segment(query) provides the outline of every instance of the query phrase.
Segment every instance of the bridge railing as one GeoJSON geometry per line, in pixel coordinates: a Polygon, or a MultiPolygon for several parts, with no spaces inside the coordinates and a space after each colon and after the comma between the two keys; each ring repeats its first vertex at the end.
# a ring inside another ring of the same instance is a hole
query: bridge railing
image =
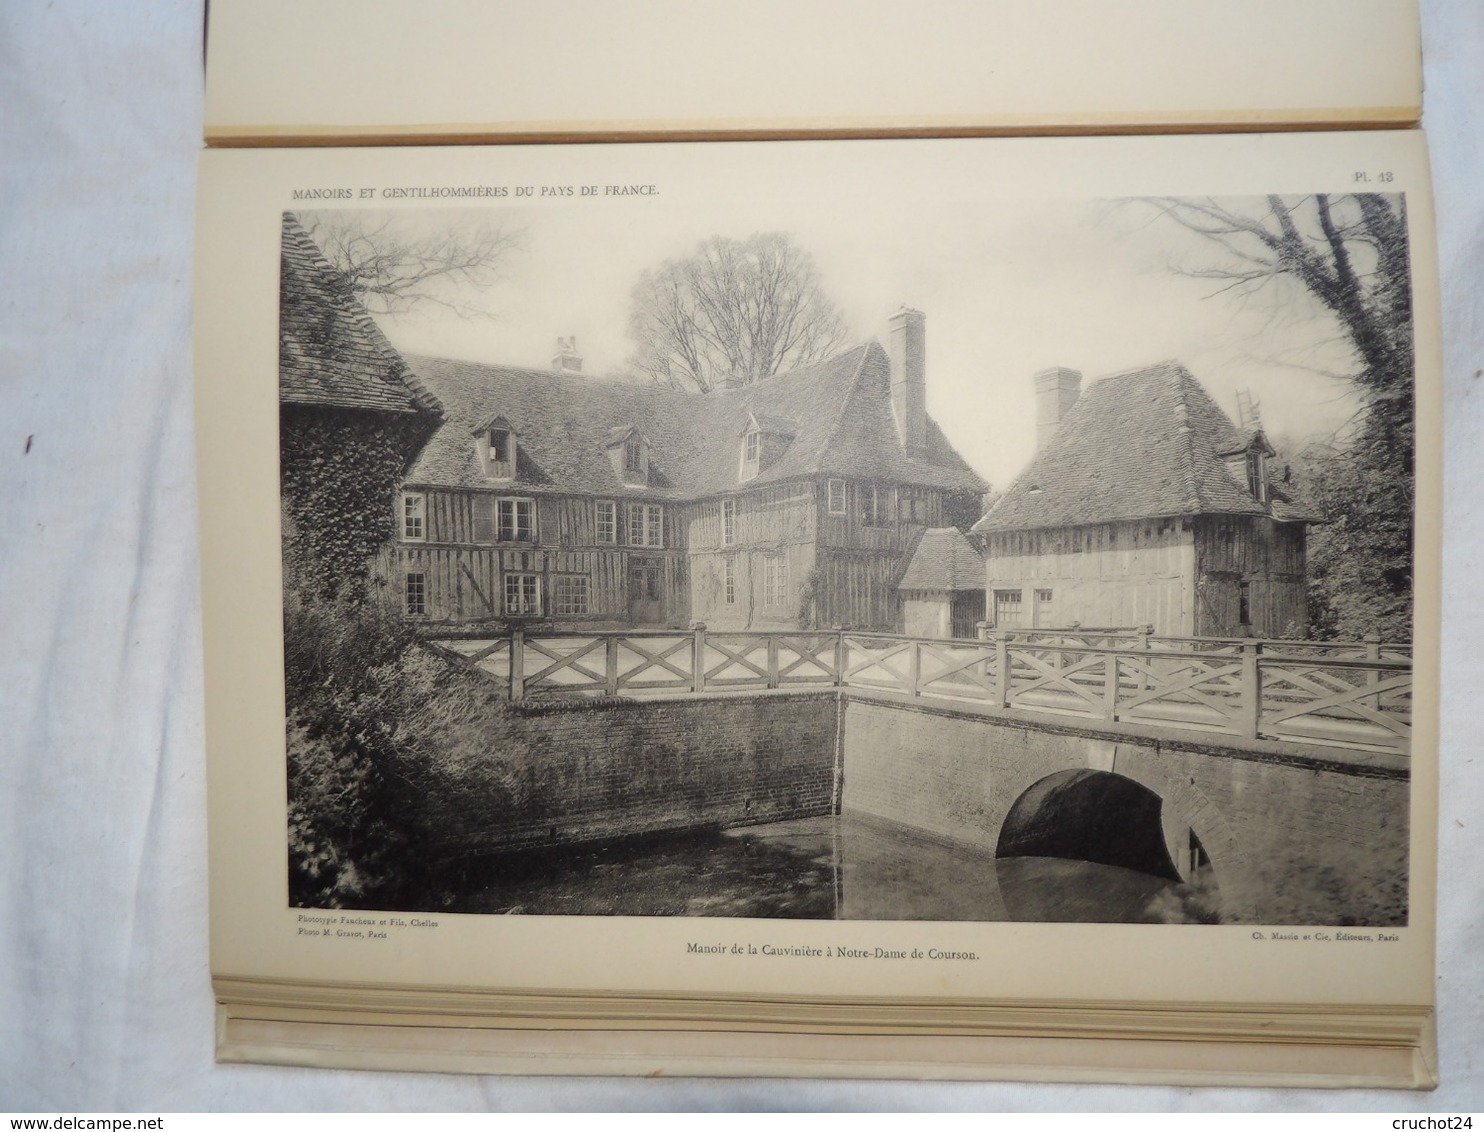
{"type": "Polygon", "coordinates": [[[518,627],[501,639],[430,639],[427,646],[506,685],[513,701],[554,696],[632,696],[819,687],[852,687],[923,697],[970,701],[1004,709],[1063,716],[1384,751],[1406,751],[1410,740],[1412,675],[1409,652],[1375,642],[1293,650],[1295,642],[1179,640],[1145,635],[1136,645],[1060,633],[1055,640],[1031,640],[1010,631],[975,640],[934,639],[845,631],[711,631],[701,624],[686,630],[554,631],[528,632],[518,627]]]}

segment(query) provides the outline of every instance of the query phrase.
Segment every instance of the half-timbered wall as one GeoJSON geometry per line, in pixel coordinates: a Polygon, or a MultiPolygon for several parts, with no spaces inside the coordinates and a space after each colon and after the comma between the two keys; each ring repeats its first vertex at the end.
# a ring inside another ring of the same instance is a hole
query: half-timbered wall
{"type": "Polygon", "coordinates": [[[772,485],[691,504],[686,510],[693,618],[715,628],[792,628],[809,619],[808,602],[815,563],[816,511],[813,485],[805,481],[772,485]],[[731,511],[730,523],[723,517],[728,506],[731,511]]]}
{"type": "Polygon", "coordinates": [[[1158,634],[1189,635],[1195,631],[1195,544],[1190,520],[1165,519],[989,534],[986,561],[987,616],[1002,628],[1065,627],[1075,624],[1091,627],[1117,627],[1152,624],[1158,634]],[[1017,611],[1007,602],[996,604],[996,592],[1020,594],[1017,611]]]}
{"type": "Polygon", "coordinates": [[[823,479],[817,485],[820,539],[820,547],[908,551],[922,528],[944,526],[943,493],[938,489],[851,479],[835,480],[844,486],[843,514],[830,509],[829,480],[823,479]]]}
{"type": "Polygon", "coordinates": [[[1202,516],[1195,521],[1195,544],[1198,573],[1196,631],[1198,635],[1274,638],[1300,635],[1307,625],[1306,564],[1306,527],[1298,523],[1280,523],[1265,517],[1231,516],[1202,516]]]}
{"type": "Polygon", "coordinates": [[[421,612],[413,615],[429,621],[499,621],[536,619],[554,623],[675,626],[689,620],[689,574],[684,552],[685,522],[683,505],[662,502],[663,547],[629,546],[628,504],[648,505],[653,501],[616,498],[614,544],[598,543],[598,499],[573,496],[534,496],[513,485],[492,491],[422,490],[425,538],[411,542],[400,537],[382,551],[377,567],[389,601],[404,613],[409,613],[409,587],[419,584],[408,575],[421,575],[421,612]],[[499,541],[494,509],[501,498],[533,501],[534,527],[530,541],[499,541]],[[539,612],[512,617],[506,606],[506,579],[513,574],[536,578],[539,612]],[[562,608],[585,589],[585,614],[562,608]],[[565,579],[586,578],[585,586],[565,579]]]}
{"type": "Polygon", "coordinates": [[[900,623],[900,600],[896,587],[904,569],[903,552],[820,548],[815,577],[814,624],[827,627],[839,626],[862,631],[898,632],[900,623]]]}

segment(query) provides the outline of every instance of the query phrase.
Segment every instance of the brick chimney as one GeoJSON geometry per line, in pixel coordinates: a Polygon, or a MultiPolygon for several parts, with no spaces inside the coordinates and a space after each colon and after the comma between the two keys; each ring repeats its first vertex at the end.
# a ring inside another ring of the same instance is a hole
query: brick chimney
{"type": "Polygon", "coordinates": [[[582,357],[577,351],[577,341],[576,336],[565,338],[557,337],[555,350],[551,362],[552,370],[559,373],[582,373],[582,357]]]}
{"type": "Polygon", "coordinates": [[[891,372],[891,406],[899,437],[905,449],[910,452],[920,452],[926,448],[927,420],[925,401],[925,315],[921,312],[905,306],[889,319],[890,338],[889,353],[891,372]]]}
{"type": "Polygon", "coordinates": [[[1037,450],[1042,449],[1056,431],[1065,415],[1073,406],[1079,396],[1082,376],[1079,371],[1063,367],[1054,367],[1037,372],[1033,377],[1036,405],[1037,450]]]}

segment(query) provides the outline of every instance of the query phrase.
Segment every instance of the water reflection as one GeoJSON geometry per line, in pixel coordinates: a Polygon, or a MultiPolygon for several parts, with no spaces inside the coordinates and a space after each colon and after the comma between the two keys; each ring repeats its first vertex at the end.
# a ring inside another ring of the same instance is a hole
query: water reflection
{"type": "Polygon", "coordinates": [[[995,858],[993,852],[934,841],[900,826],[854,816],[806,819],[760,826],[627,841],[593,848],[517,854],[489,862],[465,880],[464,893],[447,909],[455,912],[557,915],[692,916],[867,920],[1165,922],[1189,920],[1187,886],[1126,868],[1050,857],[995,858]]]}

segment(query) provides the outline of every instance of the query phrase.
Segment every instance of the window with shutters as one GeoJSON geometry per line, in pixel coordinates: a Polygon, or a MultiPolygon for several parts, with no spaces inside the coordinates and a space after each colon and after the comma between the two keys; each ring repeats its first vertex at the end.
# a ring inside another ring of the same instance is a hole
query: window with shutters
{"type": "Polygon", "coordinates": [[[863,485],[860,491],[861,499],[862,521],[865,526],[876,527],[883,527],[891,525],[890,509],[891,497],[889,488],[872,483],[863,485]]]}

